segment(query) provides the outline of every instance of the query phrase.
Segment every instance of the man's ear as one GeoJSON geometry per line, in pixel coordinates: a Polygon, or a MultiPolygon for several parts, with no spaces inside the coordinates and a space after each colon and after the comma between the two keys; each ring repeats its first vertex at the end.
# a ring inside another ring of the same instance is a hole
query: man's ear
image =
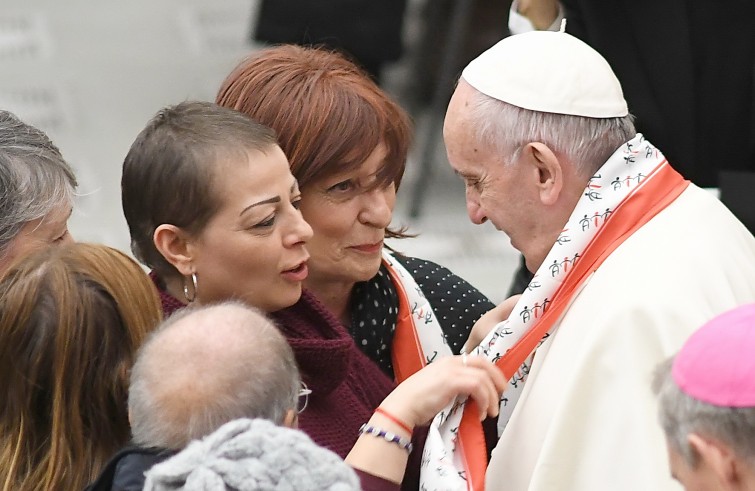
{"type": "Polygon", "coordinates": [[[286,413],[283,422],[283,426],[290,428],[298,428],[298,412],[294,409],[289,409],[286,413]]]}
{"type": "Polygon", "coordinates": [[[181,275],[188,276],[195,272],[192,263],[194,259],[188,236],[182,229],[174,225],[168,224],[162,224],[156,228],[153,235],[153,239],[155,246],[165,259],[177,269],[181,275]]]}
{"type": "Polygon", "coordinates": [[[525,158],[530,165],[530,169],[534,173],[539,193],[540,201],[545,205],[554,205],[558,200],[564,185],[564,170],[560,161],[553,151],[545,144],[538,142],[530,142],[522,148],[520,158],[525,158]]]}
{"type": "Polygon", "coordinates": [[[736,482],[739,478],[737,467],[737,459],[732,449],[720,441],[702,436],[696,433],[690,433],[687,438],[689,444],[698,455],[703,463],[711,468],[721,481],[728,483],[736,482]]]}

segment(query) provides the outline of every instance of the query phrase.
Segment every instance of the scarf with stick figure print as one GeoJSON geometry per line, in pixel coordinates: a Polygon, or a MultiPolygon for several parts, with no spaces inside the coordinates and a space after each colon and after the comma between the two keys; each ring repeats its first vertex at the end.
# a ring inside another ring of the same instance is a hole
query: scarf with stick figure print
{"type": "MultiPolygon", "coordinates": [[[[484,356],[497,364],[509,381],[509,386],[503,394],[499,419],[499,435],[506,426],[527,380],[535,350],[549,338],[574,295],[583,283],[622,242],[677,198],[689,183],[670,167],[661,153],[638,133],[634,138],[621,146],[591,178],[561,233],[507,320],[497,325],[473,352],[475,356],[484,356]]],[[[436,416],[430,427],[422,458],[421,487],[428,490],[483,490],[487,461],[478,410],[473,401],[456,400],[436,416]]],[[[404,335],[404,343],[416,346],[409,349],[394,342],[394,359],[402,355],[415,359],[413,370],[421,368],[427,359],[421,337],[404,335]]],[[[410,305],[413,300],[402,300],[410,305]]]]}
{"type": "Polygon", "coordinates": [[[428,300],[412,276],[391,254],[387,249],[383,249],[383,262],[396,289],[399,302],[399,311],[392,346],[393,368],[396,382],[400,383],[420,369],[440,357],[451,356],[452,352],[445,338],[441,327],[428,300]]]}

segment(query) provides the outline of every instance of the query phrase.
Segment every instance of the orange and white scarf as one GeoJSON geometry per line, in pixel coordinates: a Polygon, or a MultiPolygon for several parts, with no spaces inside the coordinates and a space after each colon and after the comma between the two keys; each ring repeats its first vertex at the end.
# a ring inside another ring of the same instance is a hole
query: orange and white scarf
{"type": "Polygon", "coordinates": [[[392,343],[392,357],[394,373],[397,383],[400,383],[417,371],[438,358],[453,355],[444,335],[440,325],[428,300],[412,276],[392,255],[389,250],[383,249],[383,262],[396,289],[399,302],[398,317],[392,343]]]}
{"type": "MultiPolygon", "coordinates": [[[[689,183],[671,168],[663,155],[639,133],[630,141],[622,145],[592,177],[561,233],[507,320],[497,325],[475,351],[473,355],[484,356],[497,364],[509,381],[509,385],[502,398],[498,433],[504,429],[520,396],[532,363],[535,349],[549,337],[579,287],[623,241],[677,198],[689,183]]],[[[483,490],[487,462],[484,439],[474,402],[456,401],[436,416],[431,425],[423,454],[421,476],[422,490],[483,490]]],[[[436,350],[435,344],[425,347],[418,326],[405,322],[403,328],[399,323],[394,341],[394,364],[406,366],[404,378],[423,366],[436,350]]],[[[399,289],[401,321],[401,305],[410,310],[416,300],[410,286],[399,289]]],[[[394,284],[404,280],[397,273],[393,272],[394,284]]]]}

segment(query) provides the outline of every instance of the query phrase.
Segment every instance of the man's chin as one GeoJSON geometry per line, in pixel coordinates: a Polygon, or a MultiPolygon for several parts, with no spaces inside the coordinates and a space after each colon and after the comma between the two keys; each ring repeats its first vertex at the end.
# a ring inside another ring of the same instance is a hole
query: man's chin
{"type": "Polygon", "coordinates": [[[528,271],[533,274],[539,269],[542,264],[544,260],[545,259],[539,260],[534,260],[528,259],[526,255],[524,257],[525,262],[525,266],[528,271]]]}

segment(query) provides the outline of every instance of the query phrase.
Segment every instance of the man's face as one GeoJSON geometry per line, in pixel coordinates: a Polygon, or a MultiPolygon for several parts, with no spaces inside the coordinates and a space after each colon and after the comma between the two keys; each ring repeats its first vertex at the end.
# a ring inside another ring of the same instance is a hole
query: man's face
{"type": "Polygon", "coordinates": [[[536,195],[529,184],[528,167],[515,162],[505,162],[505,157],[492,148],[486,148],[475,141],[469,119],[469,103],[475,91],[462,79],[450,102],[444,124],[444,139],[450,164],[456,173],[464,180],[466,191],[466,204],[469,217],[473,223],[480,224],[490,220],[497,229],[506,233],[509,237],[513,246],[526,255],[536,237],[536,195]]]}

